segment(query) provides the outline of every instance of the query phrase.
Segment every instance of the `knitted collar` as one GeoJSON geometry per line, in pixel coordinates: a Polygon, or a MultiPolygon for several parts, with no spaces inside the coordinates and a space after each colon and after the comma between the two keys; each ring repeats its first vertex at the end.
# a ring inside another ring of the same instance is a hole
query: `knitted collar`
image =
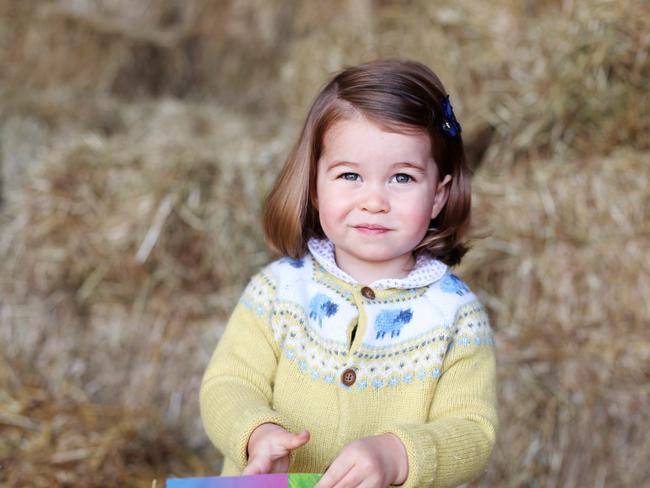
{"type": "MultiPolygon", "coordinates": [[[[371,288],[380,289],[396,288],[407,289],[427,286],[438,280],[446,273],[447,265],[436,259],[426,254],[420,254],[416,259],[415,265],[413,269],[406,277],[394,279],[390,278],[378,280],[370,284],[371,288]]],[[[335,261],[334,244],[327,239],[319,239],[311,238],[308,242],[308,247],[311,254],[318,263],[327,271],[341,280],[353,285],[360,285],[355,279],[339,268],[335,261]]]]}

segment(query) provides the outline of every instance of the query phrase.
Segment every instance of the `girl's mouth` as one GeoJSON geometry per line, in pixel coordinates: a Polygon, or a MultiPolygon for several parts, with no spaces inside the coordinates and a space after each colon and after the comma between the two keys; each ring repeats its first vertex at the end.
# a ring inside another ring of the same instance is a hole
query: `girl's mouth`
{"type": "Polygon", "coordinates": [[[362,224],[354,227],[354,228],[363,233],[370,234],[382,234],[387,232],[391,229],[381,226],[377,225],[366,224],[362,224]]]}

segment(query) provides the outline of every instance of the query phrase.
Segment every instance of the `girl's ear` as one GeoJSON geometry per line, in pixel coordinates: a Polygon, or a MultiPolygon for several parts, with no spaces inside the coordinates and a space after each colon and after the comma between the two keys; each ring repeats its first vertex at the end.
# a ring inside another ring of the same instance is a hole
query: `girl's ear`
{"type": "Polygon", "coordinates": [[[435,219],[441,211],[446,203],[448,199],[451,185],[452,177],[451,175],[447,174],[441,182],[439,182],[437,186],[431,213],[431,219],[435,219]]]}

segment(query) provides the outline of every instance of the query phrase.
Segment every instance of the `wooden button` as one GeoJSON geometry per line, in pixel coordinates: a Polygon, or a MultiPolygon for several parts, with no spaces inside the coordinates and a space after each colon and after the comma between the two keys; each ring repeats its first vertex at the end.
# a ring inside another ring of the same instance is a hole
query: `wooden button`
{"type": "Polygon", "coordinates": [[[353,369],[349,368],[342,373],[341,378],[342,383],[346,385],[346,386],[350,386],[354,384],[356,380],[356,373],[353,369]]]}
{"type": "Polygon", "coordinates": [[[367,287],[363,287],[361,290],[361,294],[366,298],[371,300],[375,299],[375,294],[373,290],[371,288],[367,287]]]}

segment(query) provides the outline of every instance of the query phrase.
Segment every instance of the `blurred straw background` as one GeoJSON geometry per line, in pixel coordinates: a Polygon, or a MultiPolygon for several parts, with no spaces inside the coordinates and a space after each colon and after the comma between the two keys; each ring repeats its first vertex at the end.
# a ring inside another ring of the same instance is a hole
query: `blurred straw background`
{"type": "Polygon", "coordinates": [[[286,155],[313,96],[329,75],[342,67],[378,57],[402,56],[422,60],[438,73],[452,94],[474,170],[475,242],[459,271],[489,308],[498,344],[501,431],[490,465],[475,487],[638,487],[650,480],[650,176],[650,3],[644,0],[524,1],[333,0],[329,2],[274,0],[0,0],[0,486],[147,486],[173,476],[197,476],[218,473],[220,459],[201,430],[197,406],[200,377],[228,315],[249,276],[268,260],[259,223],[262,201],[286,155]]]}

